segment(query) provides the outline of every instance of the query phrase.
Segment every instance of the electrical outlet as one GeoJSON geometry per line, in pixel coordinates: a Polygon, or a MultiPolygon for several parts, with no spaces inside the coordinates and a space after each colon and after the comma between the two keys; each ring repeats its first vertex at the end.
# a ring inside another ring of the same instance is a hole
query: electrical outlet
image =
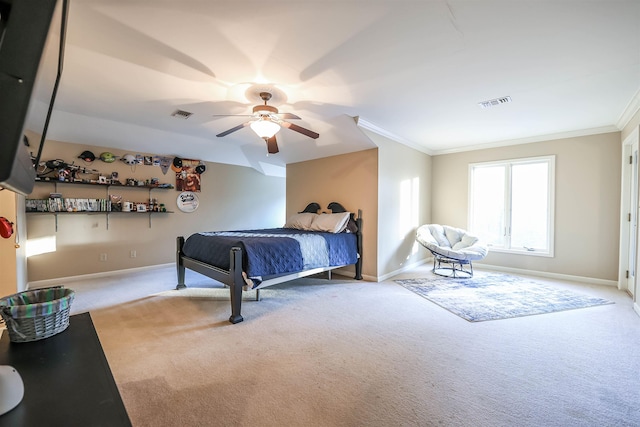
{"type": "Polygon", "coordinates": [[[137,254],[135,250],[131,250],[130,253],[130,258],[136,258],[137,254]]]}
{"type": "Polygon", "coordinates": [[[107,254],[105,253],[101,253],[100,256],[100,261],[107,261],[107,254]]]}

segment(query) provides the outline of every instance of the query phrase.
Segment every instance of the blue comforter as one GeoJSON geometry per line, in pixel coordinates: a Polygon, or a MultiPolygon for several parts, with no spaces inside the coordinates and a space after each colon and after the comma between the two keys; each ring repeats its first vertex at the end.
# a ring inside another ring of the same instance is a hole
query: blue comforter
{"type": "Polygon", "coordinates": [[[204,232],[193,234],[185,242],[182,252],[186,256],[226,270],[230,268],[230,251],[232,247],[240,247],[243,251],[243,270],[249,278],[260,278],[273,275],[298,272],[319,267],[331,267],[355,264],[358,260],[356,235],[349,233],[332,233],[296,230],[296,229],[279,228],[259,230],[204,232]]]}

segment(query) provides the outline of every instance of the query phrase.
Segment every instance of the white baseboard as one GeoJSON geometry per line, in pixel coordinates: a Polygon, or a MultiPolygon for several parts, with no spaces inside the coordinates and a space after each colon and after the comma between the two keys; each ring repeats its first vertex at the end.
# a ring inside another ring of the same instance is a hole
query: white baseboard
{"type": "Polygon", "coordinates": [[[517,274],[535,276],[561,280],[573,281],[583,283],[618,287],[618,281],[578,276],[555,273],[539,271],[514,268],[498,266],[482,264],[474,264],[474,266],[480,269],[512,273],[517,274]]]}
{"type": "MultiPolygon", "coordinates": [[[[561,280],[574,281],[582,283],[610,286],[619,286],[617,281],[554,273],[490,265],[482,264],[474,264],[474,267],[485,270],[505,272],[524,275],[544,277],[561,280]]],[[[27,289],[39,288],[59,285],[65,283],[126,274],[170,267],[175,267],[175,263],[162,264],[142,267],[105,272],[43,280],[30,282],[27,283],[27,289]]],[[[422,265],[432,260],[432,256],[407,265],[392,272],[379,276],[363,275],[363,280],[374,282],[382,282],[394,276],[422,265]]],[[[354,273],[346,269],[336,269],[336,274],[349,275],[354,273]]],[[[636,302],[634,309],[640,316],[640,306],[636,302]]]]}
{"type": "Polygon", "coordinates": [[[418,261],[411,264],[406,265],[401,268],[389,273],[383,274],[385,275],[374,277],[376,276],[366,276],[370,277],[369,281],[374,281],[379,282],[384,281],[394,276],[404,272],[415,268],[426,263],[433,259],[430,257],[418,261]]]}
{"type": "MultiPolygon", "coordinates": [[[[390,277],[394,276],[403,272],[417,267],[423,264],[432,259],[430,256],[429,258],[418,261],[409,265],[403,266],[402,268],[382,276],[375,276],[363,274],[362,276],[364,281],[377,282],[381,282],[388,279],[390,277]]],[[[339,269],[334,270],[335,273],[346,276],[352,275],[353,277],[354,271],[352,267],[345,268],[339,269]]]]}
{"type": "MultiPolygon", "coordinates": [[[[155,269],[170,267],[175,267],[175,263],[169,263],[157,265],[127,269],[73,276],[27,282],[27,289],[40,288],[59,285],[65,283],[74,282],[118,275],[122,275],[127,274],[155,269]]],[[[390,277],[419,266],[433,258],[428,258],[414,263],[380,277],[363,274],[363,280],[367,281],[378,282],[383,281],[390,277]]],[[[347,276],[353,276],[355,273],[353,268],[348,267],[334,270],[336,274],[347,276]]]]}
{"type": "Polygon", "coordinates": [[[170,267],[175,267],[175,263],[168,263],[166,264],[154,265],[127,269],[81,275],[65,277],[29,282],[27,284],[27,289],[41,288],[45,287],[56,286],[70,282],[74,282],[99,278],[115,276],[156,269],[170,267]]]}

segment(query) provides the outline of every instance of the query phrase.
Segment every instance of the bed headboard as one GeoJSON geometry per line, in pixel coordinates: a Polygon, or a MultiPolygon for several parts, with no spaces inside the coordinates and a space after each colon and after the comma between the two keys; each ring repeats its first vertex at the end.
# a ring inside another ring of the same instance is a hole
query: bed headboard
{"type": "MultiPolygon", "coordinates": [[[[344,208],[344,206],[338,202],[332,202],[328,204],[327,209],[331,210],[331,213],[339,213],[348,212],[348,210],[344,208]]],[[[312,213],[317,214],[321,207],[318,203],[312,202],[307,205],[303,211],[297,213],[312,213]]],[[[358,210],[357,218],[353,212],[351,214],[351,220],[355,222],[356,220],[361,219],[361,210],[358,210]]]]}
{"type": "MultiPolygon", "coordinates": [[[[357,249],[359,256],[356,266],[356,279],[361,280],[362,278],[362,259],[363,249],[362,240],[363,236],[362,229],[363,223],[362,216],[362,212],[359,208],[356,215],[351,211],[347,227],[348,232],[356,234],[357,240],[357,249]]],[[[343,205],[337,202],[330,202],[327,207],[334,214],[338,213],[349,212],[343,205]]],[[[317,214],[321,207],[318,203],[312,202],[307,205],[304,210],[298,213],[310,213],[317,214]]]]}
{"type": "Polygon", "coordinates": [[[332,213],[338,213],[347,212],[347,211],[340,203],[336,202],[332,202],[326,207],[332,211],[332,213]]]}
{"type": "Polygon", "coordinates": [[[299,212],[300,213],[316,213],[316,215],[321,208],[321,207],[318,203],[314,202],[312,202],[307,205],[303,211],[299,212]]]}

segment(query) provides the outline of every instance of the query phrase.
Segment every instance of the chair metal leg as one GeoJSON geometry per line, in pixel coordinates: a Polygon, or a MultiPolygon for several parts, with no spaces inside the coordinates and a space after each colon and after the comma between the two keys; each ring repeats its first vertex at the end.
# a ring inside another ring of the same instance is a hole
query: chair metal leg
{"type": "Polygon", "coordinates": [[[436,274],[445,277],[460,279],[465,279],[473,276],[473,270],[471,261],[461,260],[445,257],[437,253],[433,253],[434,257],[434,266],[432,270],[434,274],[436,274]],[[468,269],[465,269],[465,265],[469,265],[468,269]],[[441,264],[450,265],[445,267],[441,264]]]}

